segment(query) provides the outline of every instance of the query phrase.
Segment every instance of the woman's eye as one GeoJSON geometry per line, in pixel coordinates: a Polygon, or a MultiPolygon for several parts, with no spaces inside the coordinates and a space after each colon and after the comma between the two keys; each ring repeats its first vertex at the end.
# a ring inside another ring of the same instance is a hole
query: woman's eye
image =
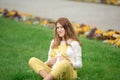
{"type": "Polygon", "coordinates": [[[60,29],[61,28],[62,30],[63,27],[61,25],[60,27],[56,27],[56,29],[60,29]]]}
{"type": "Polygon", "coordinates": [[[56,29],[59,29],[59,27],[56,27],[56,29]]]}

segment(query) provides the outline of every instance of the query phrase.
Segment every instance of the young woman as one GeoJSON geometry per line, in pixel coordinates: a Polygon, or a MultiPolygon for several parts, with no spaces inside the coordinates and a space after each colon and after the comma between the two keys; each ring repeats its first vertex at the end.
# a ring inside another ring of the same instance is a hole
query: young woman
{"type": "Polygon", "coordinates": [[[50,47],[48,54],[48,60],[45,62],[42,61],[34,57],[33,57],[29,60],[29,64],[32,69],[41,76],[43,77],[43,80],[76,80],[77,78],[77,69],[82,67],[82,57],[81,44],[78,39],[70,22],[67,18],[60,18],[56,21],[55,25],[56,25],[55,31],[54,38],[51,42],[50,47]]]}

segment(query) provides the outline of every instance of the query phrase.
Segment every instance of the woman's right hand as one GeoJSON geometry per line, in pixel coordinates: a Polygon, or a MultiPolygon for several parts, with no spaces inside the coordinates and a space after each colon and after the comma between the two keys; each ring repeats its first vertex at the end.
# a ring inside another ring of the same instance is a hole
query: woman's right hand
{"type": "Polygon", "coordinates": [[[57,59],[57,57],[55,57],[46,62],[47,65],[51,67],[54,65],[57,59]]]}
{"type": "MultiPolygon", "coordinates": [[[[53,57],[55,58],[51,58],[48,62],[47,60],[46,64],[51,67],[55,64],[58,57],[53,57]]],[[[64,57],[60,56],[59,55],[59,59],[60,61],[66,59],[64,57]]]]}

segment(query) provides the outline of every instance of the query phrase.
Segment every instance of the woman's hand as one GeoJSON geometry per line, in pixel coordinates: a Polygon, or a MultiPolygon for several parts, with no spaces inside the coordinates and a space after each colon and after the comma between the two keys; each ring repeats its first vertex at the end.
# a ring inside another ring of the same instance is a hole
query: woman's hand
{"type": "Polygon", "coordinates": [[[56,63],[57,58],[59,58],[59,61],[66,59],[65,58],[61,56],[57,56],[59,57],[55,57],[46,62],[47,65],[51,67],[56,63]]]}
{"type": "Polygon", "coordinates": [[[53,58],[46,62],[47,65],[51,67],[54,65],[57,59],[55,56],[54,58],[53,58]]]}
{"type": "Polygon", "coordinates": [[[60,56],[59,55],[59,59],[60,61],[66,59],[64,57],[60,56]]]}

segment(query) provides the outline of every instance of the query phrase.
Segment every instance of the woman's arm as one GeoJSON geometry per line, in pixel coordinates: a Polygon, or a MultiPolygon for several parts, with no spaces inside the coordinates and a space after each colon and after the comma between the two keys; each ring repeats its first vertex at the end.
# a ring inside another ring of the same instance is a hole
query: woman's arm
{"type": "Polygon", "coordinates": [[[50,56],[52,49],[52,44],[54,40],[52,40],[50,44],[50,47],[48,53],[48,57],[47,61],[48,61],[52,58],[50,56]]]}
{"type": "MultiPolygon", "coordinates": [[[[69,52],[71,52],[71,55],[69,56],[72,64],[74,68],[81,68],[82,66],[82,52],[81,47],[77,41],[72,41],[71,43],[71,47],[70,45],[71,49],[69,49],[69,52]]],[[[68,54],[69,54],[69,53],[68,52],[68,54]]]]}
{"type": "Polygon", "coordinates": [[[57,58],[53,57],[55,58],[51,58],[50,55],[52,51],[52,46],[51,48],[53,41],[52,39],[50,46],[48,53],[48,58],[46,62],[44,63],[51,67],[52,66],[53,66],[56,61],[57,58]]]}

